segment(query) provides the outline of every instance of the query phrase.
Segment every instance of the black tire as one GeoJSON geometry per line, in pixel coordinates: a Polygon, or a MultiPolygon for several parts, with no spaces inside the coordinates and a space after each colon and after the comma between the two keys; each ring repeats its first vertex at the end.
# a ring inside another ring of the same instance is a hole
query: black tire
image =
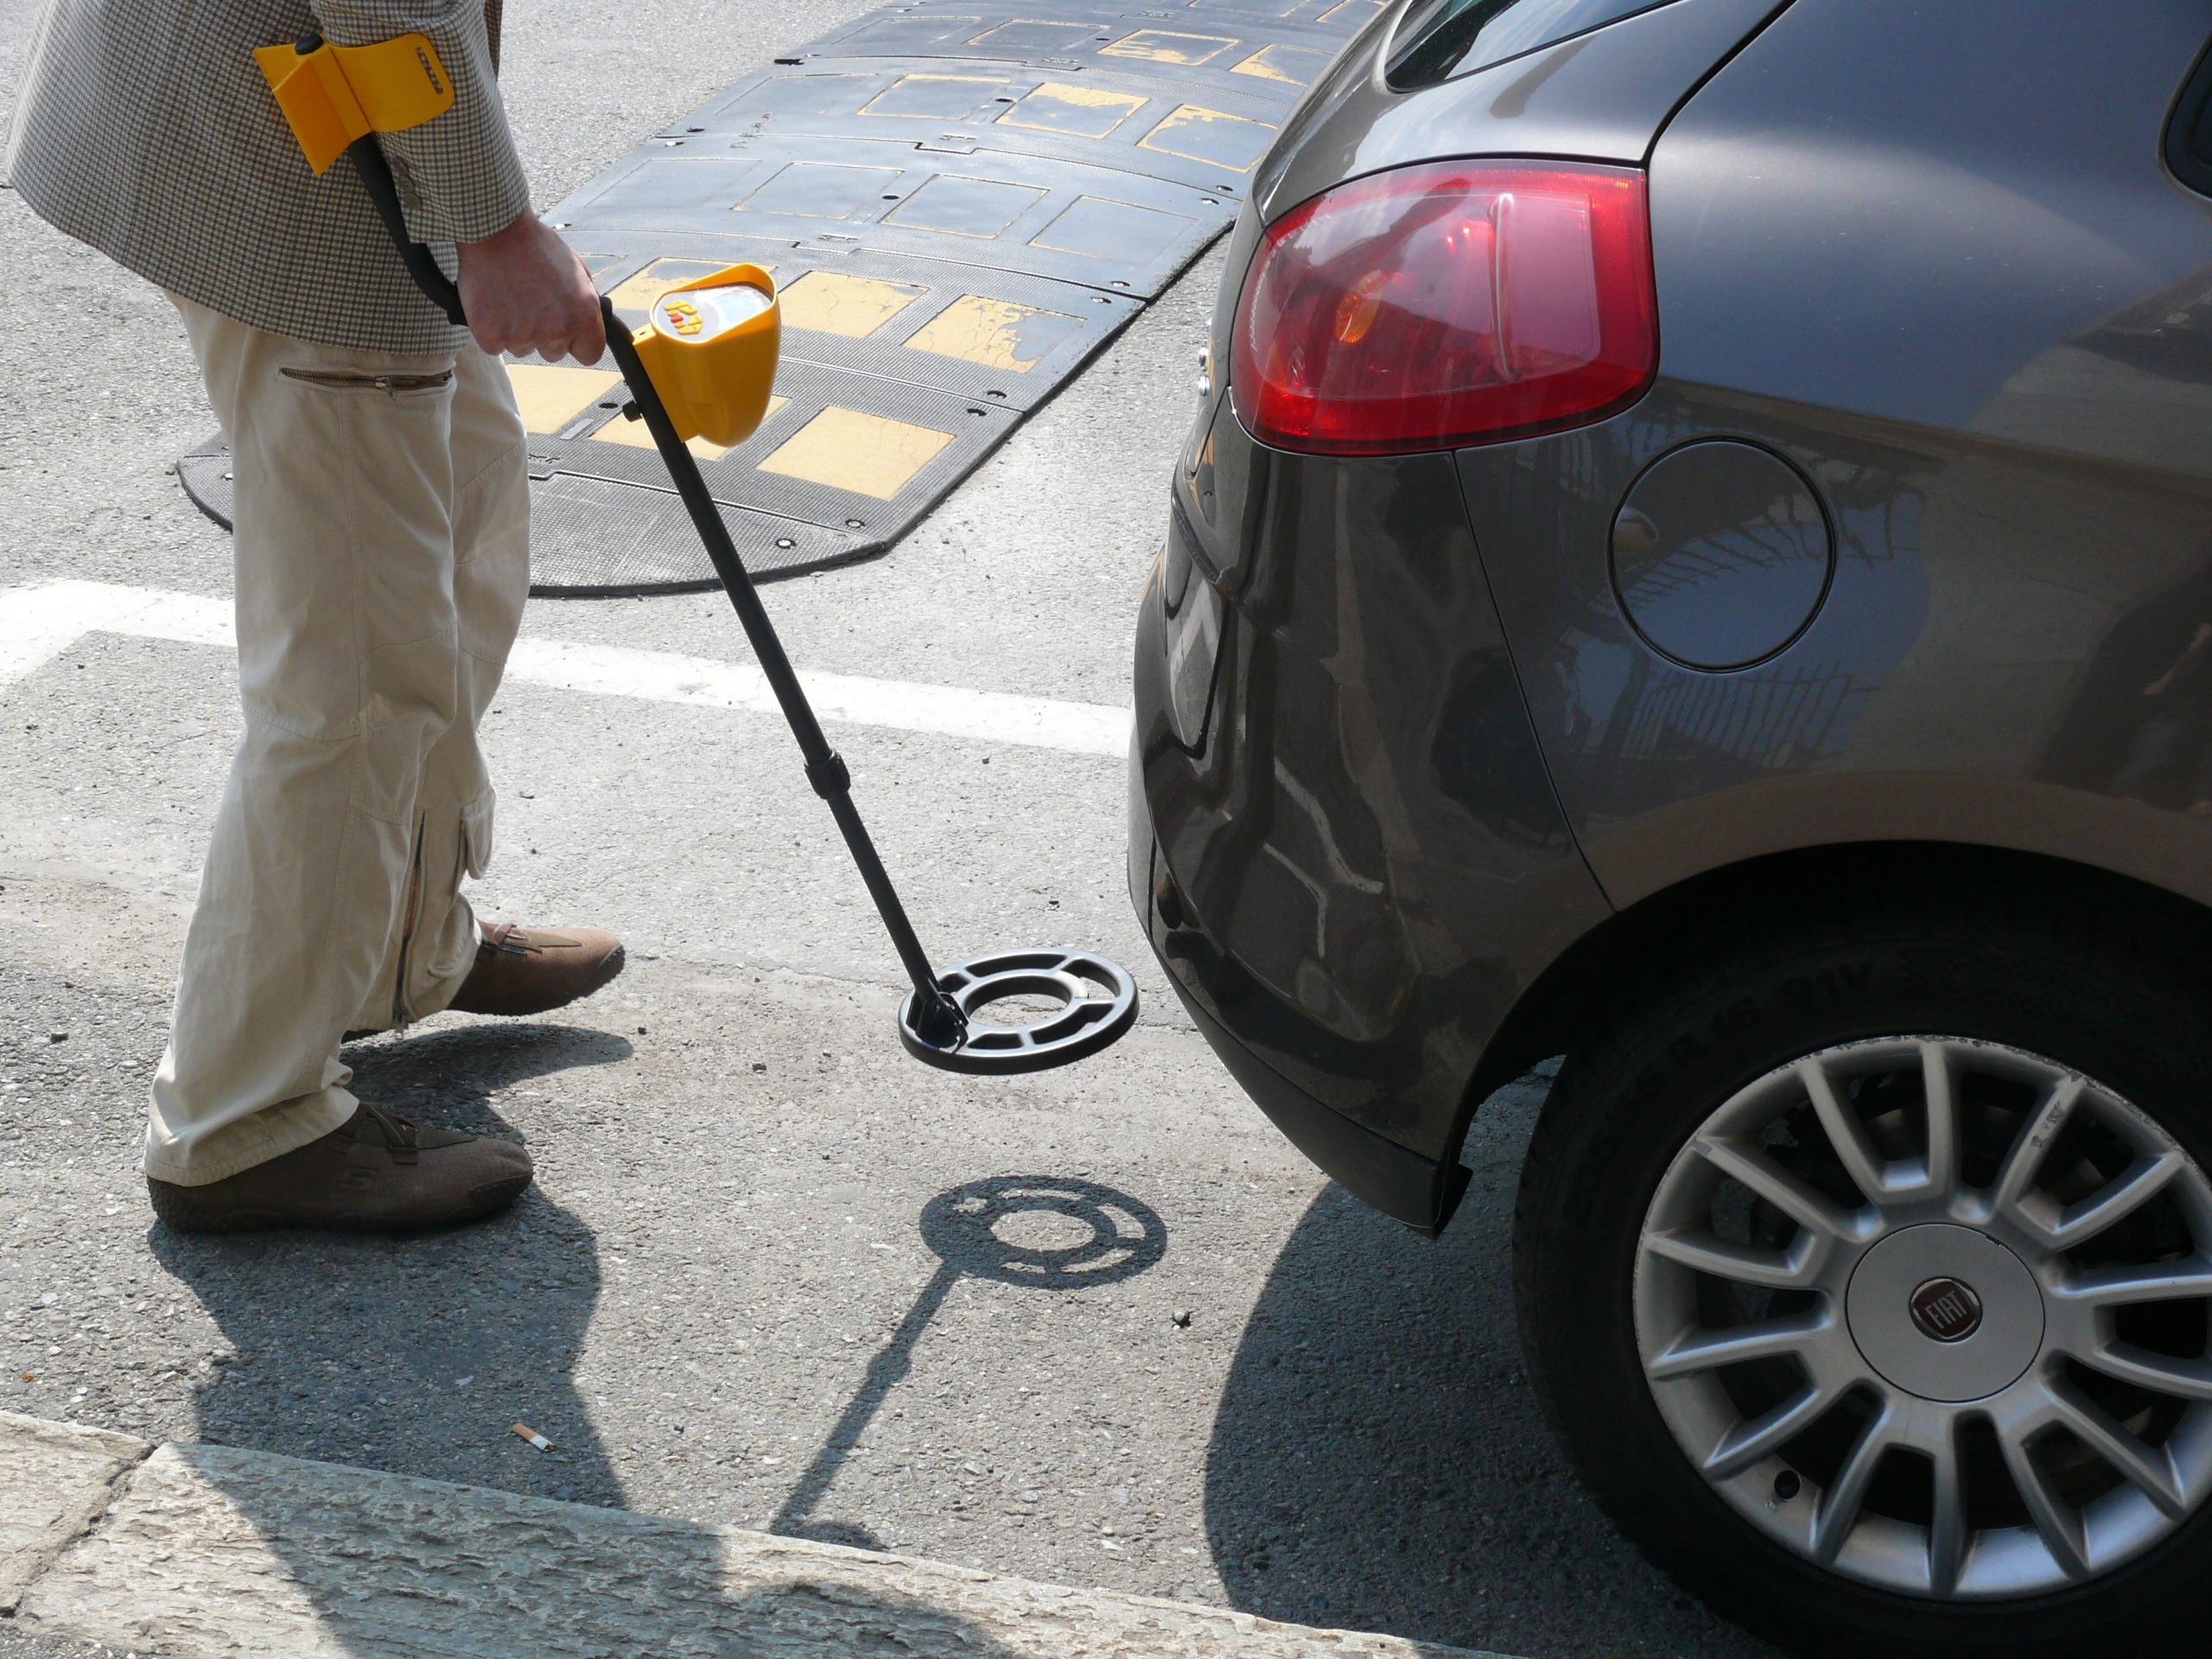
{"type": "Polygon", "coordinates": [[[1910,892],[1839,892],[1793,914],[1745,906],[1748,923],[1684,937],[1609,1001],[1605,1026],[1566,1059],[1535,1130],[1516,1205],[1516,1292],[1522,1342],[1531,1380],[1573,1465],[1611,1515],[1648,1558],[1711,1606],[1797,1654],[1975,1656],[2007,1658],[2202,1652],[2212,1605],[2212,1503],[2204,1504],[2154,1547],[2084,1585],[1967,1605],[1878,1588],[1820,1567],[1745,1521],[1691,1465],[1663,1421],[1637,1354],[1631,1281],[1642,1221],[1665,1173],[1688,1136],[1726,1100],[1776,1068],[1841,1041],[1901,1035],[1973,1038],[2028,1050],[2095,1078],[2147,1112],[2202,1168],[2212,1169],[2212,996],[2205,943],[2187,918],[2158,904],[1967,893],[1958,882],[1929,881],[1910,892]]]}

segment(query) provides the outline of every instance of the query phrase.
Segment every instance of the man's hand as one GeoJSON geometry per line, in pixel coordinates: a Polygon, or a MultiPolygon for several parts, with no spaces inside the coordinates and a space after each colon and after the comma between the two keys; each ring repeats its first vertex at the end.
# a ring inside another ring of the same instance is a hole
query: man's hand
{"type": "Polygon", "coordinates": [[[593,281],[575,253],[532,213],[526,211],[487,239],[458,244],[459,289],[474,339],[486,353],[537,354],[550,361],[569,355],[584,364],[596,361],[605,349],[603,321],[593,281]]]}

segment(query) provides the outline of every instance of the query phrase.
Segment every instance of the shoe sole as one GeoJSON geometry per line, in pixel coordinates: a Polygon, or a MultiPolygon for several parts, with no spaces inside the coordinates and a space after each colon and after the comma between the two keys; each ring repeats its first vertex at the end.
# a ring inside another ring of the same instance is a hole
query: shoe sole
{"type": "Polygon", "coordinates": [[[179,1234],[221,1235],[281,1229],[294,1229],[392,1235],[439,1230],[487,1219],[508,1209],[532,1185],[533,1174],[524,1174],[485,1184],[471,1190],[467,1207],[445,1216],[403,1219],[365,1212],[311,1217],[279,1211],[248,1210],[192,1198],[194,1188],[149,1181],[149,1198],[158,1221],[179,1234]]]}

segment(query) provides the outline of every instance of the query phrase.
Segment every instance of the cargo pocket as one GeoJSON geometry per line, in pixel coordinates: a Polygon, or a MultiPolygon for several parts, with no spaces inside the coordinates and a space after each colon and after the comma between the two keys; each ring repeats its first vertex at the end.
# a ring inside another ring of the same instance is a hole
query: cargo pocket
{"type": "Polygon", "coordinates": [[[480,878],[490,866],[493,850],[496,791],[489,786],[462,809],[461,828],[461,854],[463,874],[468,878],[480,878]]]}

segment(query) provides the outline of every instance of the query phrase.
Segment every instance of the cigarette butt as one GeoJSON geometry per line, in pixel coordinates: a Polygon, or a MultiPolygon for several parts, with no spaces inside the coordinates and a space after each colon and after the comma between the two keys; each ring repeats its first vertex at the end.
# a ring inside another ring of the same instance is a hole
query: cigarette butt
{"type": "Polygon", "coordinates": [[[524,1424],[518,1422],[512,1425],[512,1432],[541,1452],[550,1452],[552,1448],[551,1444],[546,1438],[524,1424]]]}

